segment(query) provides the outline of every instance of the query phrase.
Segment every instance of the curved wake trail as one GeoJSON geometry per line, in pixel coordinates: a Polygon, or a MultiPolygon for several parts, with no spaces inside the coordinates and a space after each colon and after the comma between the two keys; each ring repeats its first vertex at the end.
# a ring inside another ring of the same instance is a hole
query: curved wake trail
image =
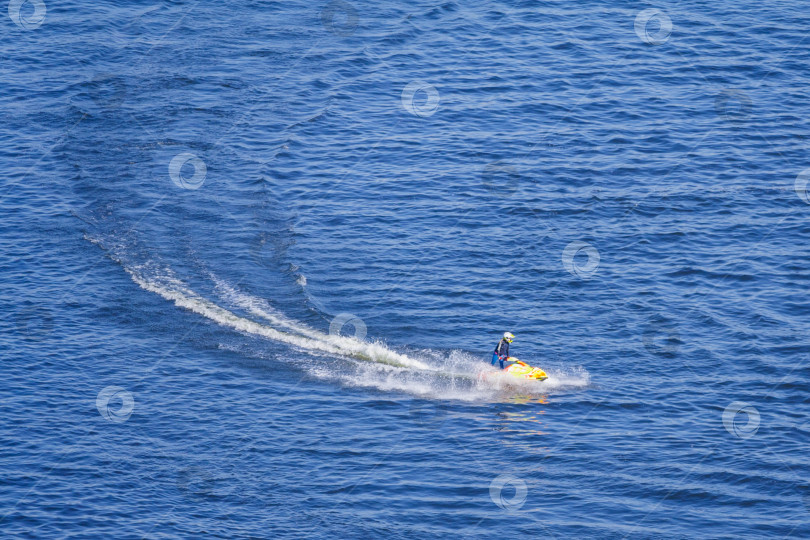
{"type": "Polygon", "coordinates": [[[150,281],[135,269],[124,266],[124,270],[129,274],[135,283],[145,290],[155,293],[177,305],[230,328],[306,349],[324,352],[398,367],[425,370],[433,370],[427,364],[391,350],[380,344],[364,342],[351,337],[332,335],[317,331],[264,310],[258,305],[244,304],[249,311],[287,329],[282,331],[275,328],[238,315],[197,294],[175,278],[167,275],[150,281]]]}
{"type": "MultiPolygon", "coordinates": [[[[154,262],[134,263],[117,249],[124,246],[114,245],[112,250],[105,249],[110,257],[118,263],[138,286],[198,315],[239,332],[287,344],[311,354],[319,353],[358,361],[337,363],[331,360],[305,362],[302,367],[313,376],[352,386],[388,391],[399,391],[426,398],[471,401],[501,398],[505,395],[539,396],[555,390],[587,387],[590,375],[584,370],[565,372],[546,369],[549,378],[541,383],[520,380],[506,375],[482,378],[481,373],[493,370],[481,358],[456,350],[442,356],[425,350],[424,361],[392,350],[380,342],[370,342],[347,336],[335,335],[314,329],[281,313],[265,299],[252,296],[222,280],[211,272],[206,272],[221,302],[248,316],[243,316],[204,297],[175,276],[172,269],[154,262]]],[[[87,237],[90,241],[103,246],[103,241],[87,237]]]]}
{"type": "MultiPolygon", "coordinates": [[[[517,379],[510,376],[492,377],[482,381],[480,375],[491,370],[480,358],[454,349],[449,355],[433,358],[430,364],[405,356],[419,369],[391,369],[389,365],[365,363],[350,372],[342,372],[327,364],[311,364],[306,367],[313,375],[330,380],[338,379],[347,384],[387,391],[401,391],[415,395],[466,400],[486,398],[498,393],[510,393],[536,394],[566,388],[582,388],[589,384],[589,374],[583,369],[563,370],[545,369],[549,377],[539,388],[536,382],[517,379]]],[[[212,274],[208,274],[223,300],[278,327],[287,328],[313,339],[323,339],[324,334],[290,319],[272,307],[267,300],[252,296],[235,288],[212,274]]],[[[380,354],[397,354],[381,345],[364,343],[351,338],[340,338],[362,344],[373,349],[372,359],[378,358],[380,354]]]]}

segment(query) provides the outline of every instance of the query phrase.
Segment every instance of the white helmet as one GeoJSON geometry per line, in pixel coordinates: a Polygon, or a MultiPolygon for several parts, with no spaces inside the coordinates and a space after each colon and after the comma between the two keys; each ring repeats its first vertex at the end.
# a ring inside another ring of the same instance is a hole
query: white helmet
{"type": "Polygon", "coordinates": [[[514,338],[514,336],[513,334],[509,332],[505,332],[503,336],[503,337],[507,342],[511,343],[514,338]]]}

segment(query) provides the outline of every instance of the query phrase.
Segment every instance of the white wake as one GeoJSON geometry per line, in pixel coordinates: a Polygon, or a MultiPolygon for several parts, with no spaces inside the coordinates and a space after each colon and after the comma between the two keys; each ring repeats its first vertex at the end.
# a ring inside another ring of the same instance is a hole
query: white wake
{"type": "Polygon", "coordinates": [[[383,343],[323,332],[291,319],[276,309],[265,299],[252,296],[209,273],[216,294],[221,302],[247,314],[243,316],[197,293],[175,276],[170,269],[153,264],[127,266],[122,263],[123,268],[140,287],[156,294],[180,307],[239,332],[291,345],[310,357],[299,366],[312,376],[352,386],[376,389],[385,392],[402,392],[417,396],[439,399],[472,400],[492,399],[515,395],[538,396],[555,390],[581,388],[589,385],[589,376],[586,370],[546,370],[549,378],[542,382],[521,380],[498,372],[481,358],[461,351],[452,351],[443,355],[432,351],[416,351],[406,354],[392,350],[383,343]],[[350,362],[336,362],[337,356],[350,362]]]}

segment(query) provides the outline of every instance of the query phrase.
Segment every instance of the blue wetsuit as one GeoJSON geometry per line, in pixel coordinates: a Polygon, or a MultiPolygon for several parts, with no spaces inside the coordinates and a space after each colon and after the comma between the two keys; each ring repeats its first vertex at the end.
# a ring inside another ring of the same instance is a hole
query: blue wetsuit
{"type": "Polygon", "coordinates": [[[509,344],[506,340],[502,338],[497,345],[494,351],[491,363],[491,365],[495,365],[497,360],[500,364],[500,368],[504,370],[504,362],[509,356],[509,344]]]}

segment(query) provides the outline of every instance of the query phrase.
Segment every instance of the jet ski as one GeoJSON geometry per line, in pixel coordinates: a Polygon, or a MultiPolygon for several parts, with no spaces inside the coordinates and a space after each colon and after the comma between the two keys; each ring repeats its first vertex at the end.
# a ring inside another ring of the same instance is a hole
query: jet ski
{"type": "Polygon", "coordinates": [[[499,379],[501,380],[513,377],[520,379],[542,381],[548,378],[547,374],[540,368],[533,367],[514,357],[508,357],[506,361],[511,363],[502,370],[493,371],[485,370],[478,375],[480,379],[488,380],[499,379]]]}
{"type": "Polygon", "coordinates": [[[542,381],[548,378],[547,374],[542,369],[535,367],[529,365],[515,357],[508,357],[506,361],[512,363],[502,371],[517,378],[542,381]]]}

